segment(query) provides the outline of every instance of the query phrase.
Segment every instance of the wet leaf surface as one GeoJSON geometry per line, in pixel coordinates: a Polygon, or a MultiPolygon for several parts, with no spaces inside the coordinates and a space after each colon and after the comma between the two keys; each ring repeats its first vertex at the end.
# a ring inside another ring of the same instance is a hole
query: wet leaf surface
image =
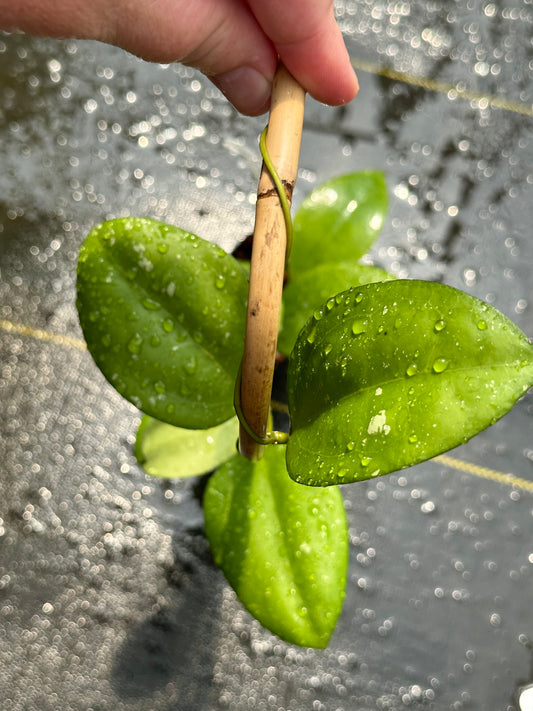
{"type": "Polygon", "coordinates": [[[287,452],[288,471],[295,480],[316,485],[350,482],[388,473],[420,462],[461,444],[503,416],[533,383],[533,345],[516,326],[494,308],[460,291],[436,283],[401,280],[355,288],[338,295],[330,309],[325,307],[311,318],[300,335],[290,363],[288,375],[288,399],[292,422],[292,433],[287,452]]]}
{"type": "Polygon", "coordinates": [[[294,277],[286,287],[283,294],[283,319],[278,341],[278,348],[284,355],[289,355],[296,341],[298,334],[314,311],[319,308],[332,296],[353,286],[392,279],[391,275],[379,268],[346,261],[345,262],[321,264],[294,277]]]}
{"type": "Polygon", "coordinates": [[[178,428],[145,415],[138,430],[135,447],[135,455],[145,471],[152,476],[168,479],[190,477],[208,473],[229,459],[236,451],[236,444],[238,436],[238,421],[235,417],[215,427],[204,430],[195,430],[178,428]]]}
{"type": "Polygon", "coordinates": [[[205,527],[214,558],[244,605],[262,624],[283,639],[298,645],[322,648],[327,644],[341,609],[345,586],[348,550],[347,527],[343,501],[339,488],[315,489],[301,486],[292,481],[287,474],[283,446],[266,447],[265,456],[255,464],[237,455],[219,469],[209,481],[204,500],[205,527]]]}
{"type": "Polygon", "coordinates": [[[80,252],[78,272],[78,307],[82,328],[90,351],[105,376],[120,393],[147,414],[179,427],[206,429],[233,417],[233,389],[243,343],[247,292],[247,277],[234,258],[218,247],[176,227],[143,218],[125,218],[107,222],[95,228],[86,239],[80,252]]]}
{"type": "Polygon", "coordinates": [[[290,259],[290,275],[298,275],[321,264],[349,261],[356,261],[366,253],[382,227],[387,209],[387,193],[383,173],[375,171],[362,171],[337,177],[320,185],[307,196],[294,217],[294,239],[290,259]]]}

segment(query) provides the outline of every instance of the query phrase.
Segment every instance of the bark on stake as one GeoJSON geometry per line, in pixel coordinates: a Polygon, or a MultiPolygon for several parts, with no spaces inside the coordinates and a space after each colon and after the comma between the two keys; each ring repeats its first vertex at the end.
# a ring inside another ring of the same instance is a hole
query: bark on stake
{"type": "MultiPolygon", "coordinates": [[[[268,422],[279,325],[286,249],[286,228],[278,194],[267,170],[264,165],[259,182],[252,252],[249,295],[241,385],[241,405],[243,414],[252,431],[261,437],[265,435],[268,422]]],[[[268,153],[284,185],[290,202],[297,175],[304,112],[305,92],[281,64],[274,79],[267,139],[268,153]]],[[[252,439],[241,425],[239,441],[241,455],[255,462],[262,457],[264,447],[252,439]]]]}

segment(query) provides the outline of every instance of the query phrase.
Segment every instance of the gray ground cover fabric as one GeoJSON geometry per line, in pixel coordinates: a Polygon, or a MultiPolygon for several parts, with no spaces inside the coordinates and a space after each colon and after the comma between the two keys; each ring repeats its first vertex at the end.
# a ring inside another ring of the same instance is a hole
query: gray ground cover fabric
{"type": "MultiPolygon", "coordinates": [[[[182,226],[229,249],[251,232],[260,160],[256,140],[265,120],[239,117],[202,75],[179,66],[149,65],[117,49],[90,42],[56,42],[5,35],[0,38],[0,698],[2,711],[193,711],[263,709],[282,711],[364,711],[410,707],[515,711],[519,687],[533,681],[533,499],[532,392],[525,396],[508,416],[444,460],[433,461],[382,479],[343,488],[350,530],[350,567],[344,611],[327,651],[312,651],[285,644],[259,626],[242,608],[211,560],[203,532],[200,482],[150,480],[138,466],[131,451],[140,414],[111,389],[84,349],[75,308],[75,273],[78,248],[91,226],[107,218],[129,214],[155,217],[182,226]]],[[[391,207],[386,224],[370,255],[374,262],[400,276],[444,281],[493,304],[533,337],[533,159],[532,6],[528,0],[387,3],[344,0],[336,6],[353,62],[362,65],[360,98],[344,109],[330,109],[308,99],[296,203],[316,184],[341,173],[364,169],[385,171],[391,207]],[[402,81],[377,73],[385,67],[405,74],[402,81]]]]}

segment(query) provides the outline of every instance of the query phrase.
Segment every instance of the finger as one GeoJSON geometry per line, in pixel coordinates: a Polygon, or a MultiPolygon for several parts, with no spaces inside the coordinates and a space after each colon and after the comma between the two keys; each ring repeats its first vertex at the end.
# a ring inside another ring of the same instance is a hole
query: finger
{"type": "Polygon", "coordinates": [[[270,100],[271,86],[277,63],[277,53],[272,43],[263,32],[245,0],[129,0],[91,0],[0,0],[0,27],[10,30],[19,29],[35,35],[95,39],[119,46],[147,60],[164,63],[178,61],[197,68],[207,74],[241,112],[252,115],[266,111],[270,100]]]}
{"type": "MultiPolygon", "coordinates": [[[[277,53],[272,43],[263,32],[248,5],[242,0],[181,0],[154,0],[147,9],[142,2],[133,6],[137,15],[116,25],[118,31],[111,41],[148,60],[163,62],[178,61],[199,69],[213,81],[240,112],[250,115],[262,113],[268,109],[272,82],[277,64],[277,53]]],[[[131,8],[131,2],[126,4],[131,8]]]]}
{"type": "Polygon", "coordinates": [[[287,68],[306,90],[318,100],[331,105],[347,104],[358,92],[358,82],[340,31],[335,19],[331,0],[263,0],[249,0],[250,5],[262,28],[271,39],[287,68]]]}

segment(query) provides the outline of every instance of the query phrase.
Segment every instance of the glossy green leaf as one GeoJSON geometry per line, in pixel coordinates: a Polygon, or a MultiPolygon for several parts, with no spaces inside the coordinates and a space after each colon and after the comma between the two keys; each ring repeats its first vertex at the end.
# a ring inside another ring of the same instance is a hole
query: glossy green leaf
{"type": "Polygon", "coordinates": [[[435,283],[400,280],[368,285],[339,294],[330,310],[325,308],[308,322],[300,335],[292,355],[288,375],[288,402],[293,426],[286,457],[289,473],[297,481],[318,486],[355,481],[388,473],[430,458],[462,443],[503,416],[533,383],[533,345],[517,327],[494,308],[456,289],[435,283]]]}
{"type": "Polygon", "coordinates": [[[329,297],[351,287],[374,282],[390,280],[394,278],[383,270],[376,267],[358,264],[357,262],[342,262],[336,264],[330,263],[319,265],[314,268],[294,276],[283,292],[283,313],[282,326],[278,341],[278,348],[284,355],[289,355],[296,341],[298,334],[314,311],[322,306],[329,297]]]}
{"type": "Polygon", "coordinates": [[[264,626],[286,641],[303,646],[324,648],[327,644],[341,609],[344,595],[348,555],[347,526],[342,497],[338,487],[319,490],[300,486],[291,480],[286,471],[284,446],[269,446],[261,460],[253,463],[237,455],[215,472],[209,481],[204,500],[205,528],[215,561],[221,568],[243,604],[264,626]]]}
{"type": "Polygon", "coordinates": [[[175,427],[145,415],[138,430],[135,446],[135,454],[140,464],[149,475],[168,479],[190,477],[204,474],[213,470],[235,455],[239,429],[238,419],[235,417],[215,427],[204,430],[194,430],[175,427]]]}
{"type": "Polygon", "coordinates": [[[178,228],[144,218],[127,218],[103,223],[91,232],[81,248],[78,270],[78,307],[82,328],[90,351],[105,376],[121,394],[146,413],[177,426],[204,429],[217,425],[233,416],[233,389],[242,351],[248,283],[245,274],[235,259],[216,246],[178,228]]]}
{"type": "Polygon", "coordinates": [[[319,186],[308,195],[302,203],[295,216],[293,245],[289,261],[291,277],[313,268],[318,264],[356,261],[366,253],[382,227],[387,209],[387,194],[383,173],[371,171],[364,171],[337,177],[319,186]]]}

